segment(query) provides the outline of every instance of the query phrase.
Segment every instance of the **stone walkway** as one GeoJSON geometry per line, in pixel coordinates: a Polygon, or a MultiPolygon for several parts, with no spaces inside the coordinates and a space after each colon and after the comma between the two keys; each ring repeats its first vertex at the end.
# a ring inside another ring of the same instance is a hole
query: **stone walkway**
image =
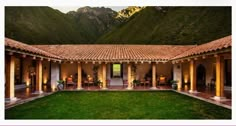
{"type": "Polygon", "coordinates": [[[198,93],[189,93],[189,89],[187,87],[181,90],[181,92],[183,92],[185,94],[192,96],[201,98],[205,99],[210,102],[214,102],[216,104],[220,104],[225,105],[231,108],[232,104],[232,97],[231,93],[232,95],[231,91],[227,91],[227,90],[224,91],[224,95],[226,99],[221,101],[217,101],[212,98],[215,96],[215,88],[199,88],[197,89],[198,93]]]}
{"type": "Polygon", "coordinates": [[[176,89],[176,92],[192,97],[203,101],[207,102],[223,107],[230,109],[231,109],[231,99],[227,99],[223,101],[217,101],[213,99],[214,98],[209,96],[211,95],[204,93],[199,92],[197,93],[191,93],[183,91],[177,91],[176,89]]]}
{"type": "MultiPolygon", "coordinates": [[[[227,100],[225,101],[215,101],[215,100],[211,98],[214,97],[214,91],[212,92],[208,90],[201,90],[201,92],[195,93],[194,94],[190,93],[189,93],[187,89],[183,89],[183,90],[176,91],[176,92],[193,97],[201,100],[215,104],[223,107],[231,109],[232,104],[231,99],[231,92],[225,92],[227,100]]],[[[33,94],[33,90],[30,88],[21,89],[16,91],[15,94],[18,99],[16,102],[6,103],[5,104],[5,109],[10,108],[19,104],[23,104],[23,103],[37,99],[51,94],[54,93],[51,90],[44,87],[43,89],[44,93],[40,94],[33,94]]],[[[135,86],[132,91],[149,91],[168,90],[172,90],[170,86],[157,86],[157,88],[156,90],[150,89],[152,87],[148,86],[135,86]]],[[[107,90],[110,91],[127,91],[126,88],[128,87],[118,86],[109,86],[107,90]]],[[[100,91],[101,89],[97,86],[86,86],[82,88],[84,89],[82,90],[89,91],[100,91]]],[[[65,91],[76,91],[76,90],[73,86],[69,86],[65,91]]]]}
{"type": "Polygon", "coordinates": [[[5,103],[5,109],[7,109],[15,106],[21,104],[34,100],[36,100],[36,99],[44,97],[49,95],[53,93],[53,92],[48,93],[50,92],[46,92],[41,94],[35,95],[33,97],[33,95],[30,97],[23,99],[19,98],[18,97],[16,101],[8,103],[5,103]]]}
{"type": "Polygon", "coordinates": [[[30,101],[34,100],[35,99],[43,97],[51,94],[52,93],[50,89],[48,89],[46,85],[43,85],[43,89],[42,87],[43,93],[41,94],[34,94],[34,89],[29,87],[21,89],[19,89],[15,90],[15,96],[17,99],[16,101],[10,102],[5,102],[5,107],[6,109],[14,106],[20,104],[30,101]]]}

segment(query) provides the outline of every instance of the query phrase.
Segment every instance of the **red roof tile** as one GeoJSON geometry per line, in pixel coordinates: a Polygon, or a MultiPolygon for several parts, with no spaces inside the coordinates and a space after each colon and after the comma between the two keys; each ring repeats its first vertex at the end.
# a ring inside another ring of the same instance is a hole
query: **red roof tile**
{"type": "Polygon", "coordinates": [[[92,45],[35,45],[33,46],[49,52],[56,55],[60,55],[63,59],[67,60],[71,60],[86,61],[84,60],[93,61],[145,61],[151,61],[164,60],[168,60],[173,57],[194,47],[196,47],[191,45],[186,46],[174,45],[94,45],[90,44],[92,45]]]}
{"type": "Polygon", "coordinates": [[[117,61],[115,62],[124,61],[158,61],[162,60],[167,61],[173,59],[178,59],[190,56],[214,51],[222,49],[231,47],[232,39],[231,41],[231,36],[229,36],[204,44],[198,46],[190,45],[92,45],[94,44],[86,45],[32,45],[28,45],[11,39],[5,38],[5,47],[9,47],[14,49],[18,49],[29,52],[49,57],[57,58],[65,60],[86,61],[117,61]]]}
{"type": "Polygon", "coordinates": [[[5,48],[9,48],[23,51],[35,54],[38,54],[39,55],[48,57],[53,58],[59,59],[60,57],[57,56],[47,52],[43,50],[37,48],[30,45],[25,44],[14,40],[13,39],[5,38],[5,48]]]}
{"type": "Polygon", "coordinates": [[[218,39],[208,43],[197,46],[187,51],[182,53],[182,54],[175,56],[177,57],[171,58],[174,59],[178,59],[190,56],[206,53],[211,52],[218,50],[227,48],[231,47],[232,41],[231,35],[229,36],[227,36],[223,38],[218,39]]]}

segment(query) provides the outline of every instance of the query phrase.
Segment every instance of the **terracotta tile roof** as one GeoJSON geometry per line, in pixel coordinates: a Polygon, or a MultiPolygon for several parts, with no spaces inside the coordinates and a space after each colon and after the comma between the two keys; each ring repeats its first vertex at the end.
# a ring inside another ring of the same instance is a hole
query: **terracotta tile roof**
{"type": "Polygon", "coordinates": [[[13,39],[5,38],[5,48],[9,48],[14,50],[18,50],[30,53],[36,54],[41,56],[45,56],[47,57],[59,59],[61,57],[59,57],[55,55],[45,51],[37,48],[30,45],[25,44],[14,40],[13,39]]]}
{"type": "Polygon", "coordinates": [[[231,35],[229,36],[228,36],[212,41],[208,43],[197,46],[187,51],[182,53],[182,54],[175,56],[177,57],[171,58],[174,59],[178,59],[190,56],[206,53],[216,51],[222,49],[231,47],[232,41],[231,35]]]}
{"type": "Polygon", "coordinates": [[[68,60],[85,61],[139,61],[153,61],[164,60],[168,60],[173,57],[194,47],[196,47],[191,45],[186,46],[176,45],[35,45],[33,46],[49,52],[56,55],[60,55],[63,59],[68,60]]]}
{"type": "Polygon", "coordinates": [[[57,58],[65,60],[84,61],[113,61],[117,62],[122,61],[166,61],[176,59],[184,58],[190,56],[214,51],[222,49],[231,47],[232,40],[231,39],[231,35],[223,38],[204,44],[198,46],[192,45],[95,45],[93,44],[85,45],[30,45],[24,44],[20,42],[11,39],[5,38],[5,46],[10,48],[24,51],[41,55],[49,57],[57,58]]]}

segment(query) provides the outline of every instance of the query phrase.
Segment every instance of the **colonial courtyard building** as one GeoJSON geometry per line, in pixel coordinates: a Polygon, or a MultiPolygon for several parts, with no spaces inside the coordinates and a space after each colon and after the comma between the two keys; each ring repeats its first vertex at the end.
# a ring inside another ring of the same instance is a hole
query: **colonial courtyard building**
{"type": "Polygon", "coordinates": [[[232,71],[231,64],[231,42],[232,44],[231,36],[227,36],[201,45],[111,45],[107,44],[103,45],[97,45],[93,44],[87,45],[28,45],[18,41],[13,40],[9,38],[5,38],[5,95],[6,101],[12,101],[16,100],[15,94],[15,90],[22,85],[26,87],[32,86],[36,87],[33,93],[43,93],[42,85],[47,85],[52,91],[56,89],[58,80],[63,80],[66,87],[70,84],[76,84],[74,90],[82,90],[87,85],[93,84],[96,82],[100,82],[99,89],[108,89],[113,86],[123,86],[127,83],[123,89],[131,90],[135,90],[134,87],[135,80],[144,85],[150,85],[149,89],[154,89],[158,90],[159,86],[167,84],[172,80],[178,80],[178,90],[184,90],[188,86],[189,93],[195,93],[199,92],[198,87],[207,87],[212,86],[215,94],[214,100],[222,100],[224,97],[224,90],[230,90],[231,86],[231,75],[232,71]]]}

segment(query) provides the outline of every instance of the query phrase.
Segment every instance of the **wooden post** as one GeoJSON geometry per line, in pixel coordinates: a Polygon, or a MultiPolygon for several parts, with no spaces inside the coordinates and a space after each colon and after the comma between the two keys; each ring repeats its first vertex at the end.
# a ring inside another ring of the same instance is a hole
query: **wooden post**
{"type": "Polygon", "coordinates": [[[220,99],[224,98],[224,58],[221,56],[216,56],[216,96],[213,98],[216,100],[222,100],[220,99]]]}
{"type": "Polygon", "coordinates": [[[106,78],[106,64],[104,62],[102,65],[102,76],[103,84],[102,89],[107,89],[106,78]]]}
{"type": "Polygon", "coordinates": [[[188,92],[192,93],[196,93],[197,92],[196,87],[196,65],[195,60],[191,59],[190,62],[190,91],[188,92]]]}
{"type": "Polygon", "coordinates": [[[42,88],[42,61],[40,60],[35,61],[37,62],[36,65],[36,91],[33,93],[38,94],[39,94],[43,93],[42,88]]]}
{"type": "Polygon", "coordinates": [[[10,56],[6,58],[6,81],[5,94],[6,102],[9,102],[17,100],[15,96],[15,90],[14,86],[15,76],[15,56],[11,55],[10,56]]]}
{"type": "Polygon", "coordinates": [[[80,90],[82,89],[82,85],[81,87],[82,81],[82,67],[81,63],[78,63],[78,69],[77,67],[78,72],[77,70],[78,74],[77,79],[77,89],[80,90]]]}
{"type": "Polygon", "coordinates": [[[152,63],[152,88],[150,89],[157,89],[156,86],[156,63],[152,63]]]}
{"type": "Polygon", "coordinates": [[[127,89],[129,90],[133,89],[132,84],[131,80],[132,82],[131,77],[131,64],[130,63],[126,64],[129,66],[127,66],[128,70],[128,73],[127,71],[128,75],[128,85],[127,89]]]}

